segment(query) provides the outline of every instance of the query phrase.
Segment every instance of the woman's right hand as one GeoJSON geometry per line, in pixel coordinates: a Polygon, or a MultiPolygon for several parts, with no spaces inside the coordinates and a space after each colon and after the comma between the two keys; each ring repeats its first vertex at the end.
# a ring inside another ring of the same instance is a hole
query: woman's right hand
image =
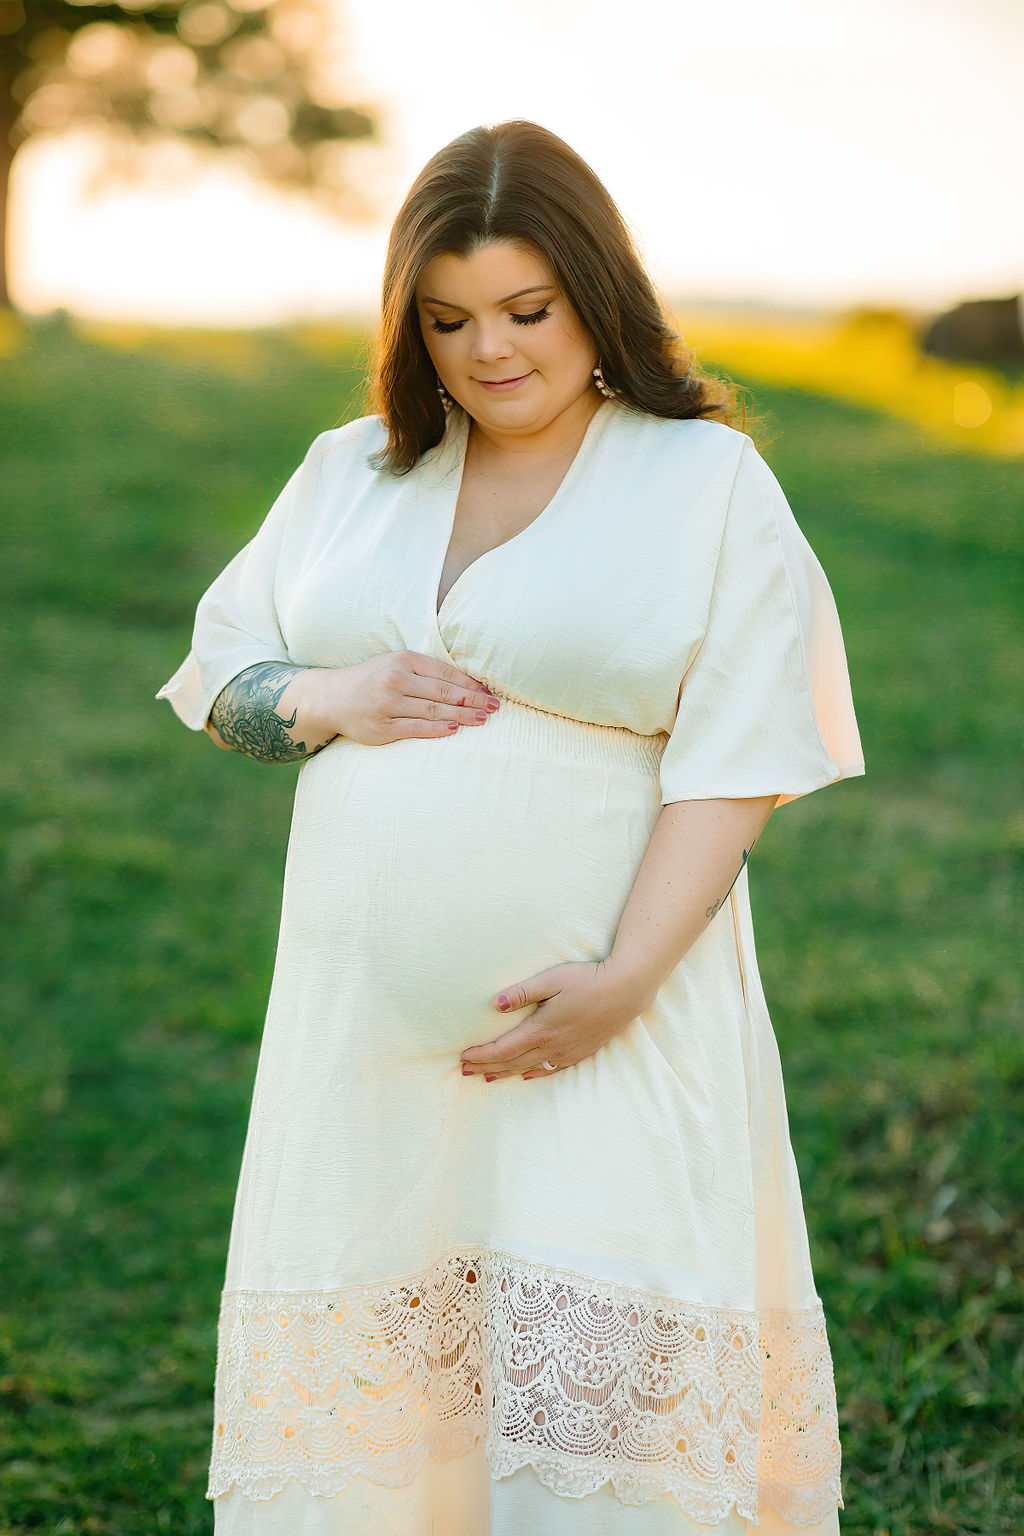
{"type": "Polygon", "coordinates": [[[309,670],[304,679],[311,708],[329,731],[366,745],[380,745],[406,737],[435,737],[452,734],[458,725],[483,725],[500,703],[484,685],[451,663],[408,649],[379,654],[361,663],[339,668],[309,670]]]}

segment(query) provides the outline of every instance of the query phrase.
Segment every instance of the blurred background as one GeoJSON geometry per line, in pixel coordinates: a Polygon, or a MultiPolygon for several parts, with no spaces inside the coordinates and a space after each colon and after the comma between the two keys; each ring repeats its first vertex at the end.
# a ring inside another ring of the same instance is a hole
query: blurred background
{"type": "Polygon", "coordinates": [[[621,207],[658,287],[704,369],[735,382],[754,434],[829,576],[843,621],[868,775],[795,803],[764,830],[750,876],[762,974],[780,1045],[817,1282],[830,1325],[844,1453],[844,1536],[1002,1535],[1024,1530],[1020,998],[1021,513],[1024,509],[1024,91],[1024,9],[1018,0],[649,0],[626,11],[607,0],[524,0],[514,9],[461,0],[434,9],[405,0],[0,1],[0,498],[4,511],[0,586],[10,705],[2,762],[4,975],[0,1078],[0,1531],[191,1536],[213,1526],[205,1492],[218,1293],[274,952],[295,771],[219,753],[152,697],[187,652],[197,598],[257,526],[316,433],[365,412],[363,385],[388,231],[409,183],[432,152],[474,124],[527,116],[560,134],[591,163],[621,207]]]}

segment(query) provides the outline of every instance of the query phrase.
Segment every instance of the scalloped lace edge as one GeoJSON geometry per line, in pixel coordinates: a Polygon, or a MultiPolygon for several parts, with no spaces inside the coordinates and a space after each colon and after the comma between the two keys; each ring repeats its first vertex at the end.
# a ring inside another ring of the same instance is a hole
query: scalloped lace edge
{"type": "Polygon", "coordinates": [[[794,1526],[812,1525],[843,1505],[833,1369],[822,1307],[757,1311],[714,1307],[607,1282],[491,1249],[456,1249],[413,1276],[330,1291],[224,1291],[219,1316],[214,1438],[207,1499],[238,1489],[249,1500],[269,1500],[294,1479],[311,1495],[330,1499],[359,1476],[393,1489],[413,1482],[430,1456],[442,1462],[468,1454],[482,1437],[492,1476],[502,1479],[528,1465],[554,1494],[582,1498],[607,1483],[624,1505],[639,1505],[671,1494],[692,1520],[715,1524],[732,1511],[756,1524],[758,1499],[794,1526]]]}

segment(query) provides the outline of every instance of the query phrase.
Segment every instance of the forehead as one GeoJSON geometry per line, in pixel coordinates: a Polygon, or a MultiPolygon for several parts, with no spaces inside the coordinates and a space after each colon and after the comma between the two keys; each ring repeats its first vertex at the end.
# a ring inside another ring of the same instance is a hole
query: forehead
{"type": "Polygon", "coordinates": [[[517,289],[539,284],[554,284],[552,269],[539,251],[504,240],[489,242],[465,257],[449,253],[438,255],[425,265],[416,284],[417,298],[426,295],[452,301],[471,295],[481,301],[497,302],[517,289]]]}

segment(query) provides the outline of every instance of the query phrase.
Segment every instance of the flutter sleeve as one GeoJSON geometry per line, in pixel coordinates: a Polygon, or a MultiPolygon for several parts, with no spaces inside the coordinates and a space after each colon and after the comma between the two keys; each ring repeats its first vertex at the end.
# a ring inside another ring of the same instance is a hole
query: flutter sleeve
{"type": "Polygon", "coordinates": [[[681,680],[677,712],[660,766],[662,804],[685,799],[740,798],[778,794],[780,805],[838,780],[864,774],[864,763],[838,612],[828,580],[800,527],[772,470],[748,437],[743,445],[725,519],[704,638],[681,680]]]}
{"type": "Polygon", "coordinates": [[[156,693],[155,699],[167,699],[182,722],[192,730],[203,730],[216,698],[230,680],[252,665],[264,661],[290,662],[288,648],[281,627],[274,597],[281,545],[290,524],[311,492],[319,458],[317,438],[286,483],[253,537],[231,560],[202,595],[196,611],[191,648],[181,665],[156,693]]]}

